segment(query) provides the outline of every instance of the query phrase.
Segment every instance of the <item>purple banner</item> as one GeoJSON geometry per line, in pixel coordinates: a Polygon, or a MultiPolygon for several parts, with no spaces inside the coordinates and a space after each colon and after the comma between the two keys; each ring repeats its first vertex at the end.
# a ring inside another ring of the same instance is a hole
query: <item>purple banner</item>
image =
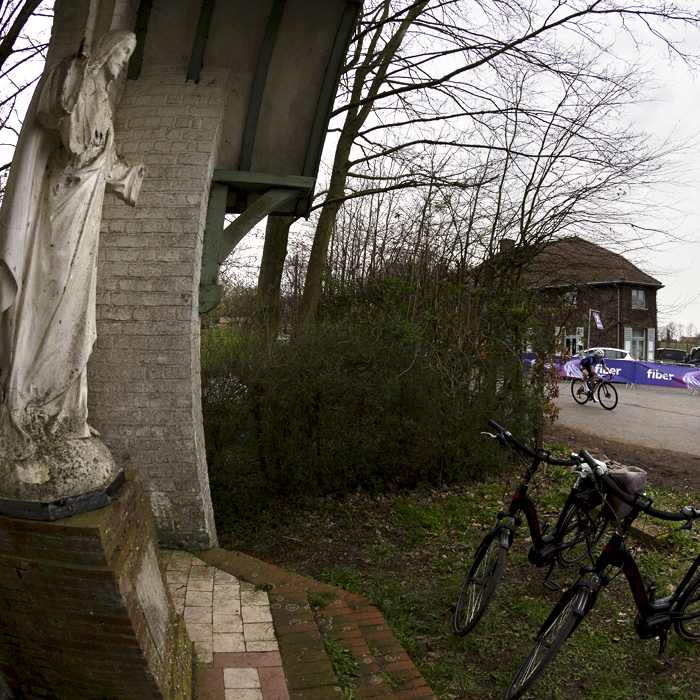
{"type": "MultiPolygon", "coordinates": [[[[700,391],[700,368],[672,365],[654,364],[640,361],[618,360],[606,360],[606,365],[613,376],[614,382],[683,388],[700,391]]],[[[554,365],[562,377],[570,377],[583,378],[579,366],[581,358],[570,359],[562,365],[561,358],[557,357],[554,361],[554,365]]],[[[526,370],[530,370],[536,358],[531,354],[525,354],[523,358],[526,370]]],[[[603,371],[602,365],[598,364],[595,369],[599,373],[603,371]]]]}
{"type": "MultiPolygon", "coordinates": [[[[635,383],[636,369],[638,362],[625,360],[606,360],[606,365],[613,376],[613,382],[631,383],[635,383]]],[[[560,370],[561,376],[583,378],[579,365],[582,358],[574,358],[566,363],[560,370]]],[[[602,363],[595,366],[597,372],[600,373],[603,371],[602,363]]]]}

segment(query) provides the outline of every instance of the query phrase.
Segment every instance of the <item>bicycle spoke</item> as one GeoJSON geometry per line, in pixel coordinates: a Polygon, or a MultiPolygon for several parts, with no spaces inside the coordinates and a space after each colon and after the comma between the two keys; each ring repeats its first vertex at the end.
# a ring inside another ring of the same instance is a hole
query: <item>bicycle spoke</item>
{"type": "Polygon", "coordinates": [[[535,639],[535,644],[521,667],[514,678],[506,693],[507,700],[518,700],[544,671],[555,656],[571,632],[576,621],[573,611],[578,596],[573,594],[569,601],[556,615],[549,625],[540,630],[535,639]]]}
{"type": "Polygon", "coordinates": [[[697,576],[689,585],[685,592],[681,597],[673,612],[676,614],[676,620],[674,626],[677,633],[684,639],[692,641],[700,641],[700,576],[697,576]]]}
{"type": "Polygon", "coordinates": [[[476,553],[474,562],[463,585],[455,611],[453,622],[453,632],[460,636],[466,635],[474,628],[485,611],[495,592],[505,561],[506,550],[500,546],[500,536],[496,534],[486,538],[476,553]]]}

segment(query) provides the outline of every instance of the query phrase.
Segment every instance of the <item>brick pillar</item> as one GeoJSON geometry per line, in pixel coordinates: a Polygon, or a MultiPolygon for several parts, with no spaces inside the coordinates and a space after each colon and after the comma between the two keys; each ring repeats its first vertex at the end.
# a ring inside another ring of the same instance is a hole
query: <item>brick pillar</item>
{"type": "Polygon", "coordinates": [[[226,71],[204,71],[198,84],[186,81],[182,70],[163,67],[143,72],[137,81],[127,81],[115,120],[115,139],[118,151],[128,158],[146,163],[147,172],[136,208],[130,208],[109,195],[105,198],[98,271],[97,326],[98,339],[89,366],[90,423],[98,429],[118,463],[125,469],[137,467],[152,503],[159,539],[169,545],[207,548],[217,545],[205,458],[201,408],[198,295],[203,235],[210,186],[225,101],[226,71]]]}
{"type": "Polygon", "coordinates": [[[29,700],[94,700],[101,697],[117,700],[188,700],[191,696],[192,650],[182,617],[176,613],[160,566],[152,516],[136,472],[129,472],[123,490],[109,506],[58,521],[44,522],[0,516],[0,669],[14,695],[29,700]]]}

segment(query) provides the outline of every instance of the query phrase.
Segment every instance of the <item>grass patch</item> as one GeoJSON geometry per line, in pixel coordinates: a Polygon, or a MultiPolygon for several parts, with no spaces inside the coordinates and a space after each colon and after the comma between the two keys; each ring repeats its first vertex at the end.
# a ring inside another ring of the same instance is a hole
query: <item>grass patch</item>
{"type": "Polygon", "coordinates": [[[308,595],[309,604],[315,607],[322,607],[330,604],[334,599],[334,594],[330,591],[325,591],[318,595],[308,595]]]}
{"type": "Polygon", "coordinates": [[[321,635],[325,651],[327,655],[343,695],[343,700],[352,700],[355,698],[354,689],[354,678],[360,675],[358,669],[358,663],[354,661],[352,652],[346,649],[336,640],[331,639],[325,635],[321,635]]]}

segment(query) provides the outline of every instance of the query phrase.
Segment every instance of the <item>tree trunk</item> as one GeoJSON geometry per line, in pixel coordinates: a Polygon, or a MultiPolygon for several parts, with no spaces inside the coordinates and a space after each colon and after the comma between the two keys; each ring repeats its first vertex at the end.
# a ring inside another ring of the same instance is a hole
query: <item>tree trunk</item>
{"type": "Polygon", "coordinates": [[[336,151],[334,166],[325,203],[322,207],[315,233],[308,264],[306,279],[299,312],[299,320],[303,323],[313,323],[321,296],[323,277],[325,270],[328,250],[334,225],[344,192],[349,170],[349,155],[356,131],[349,136],[344,133],[339,141],[336,151]]]}
{"type": "Polygon", "coordinates": [[[294,220],[294,216],[268,216],[263,254],[260,268],[256,301],[260,324],[268,330],[276,330],[280,320],[280,288],[287,248],[289,229],[294,220]]]}

